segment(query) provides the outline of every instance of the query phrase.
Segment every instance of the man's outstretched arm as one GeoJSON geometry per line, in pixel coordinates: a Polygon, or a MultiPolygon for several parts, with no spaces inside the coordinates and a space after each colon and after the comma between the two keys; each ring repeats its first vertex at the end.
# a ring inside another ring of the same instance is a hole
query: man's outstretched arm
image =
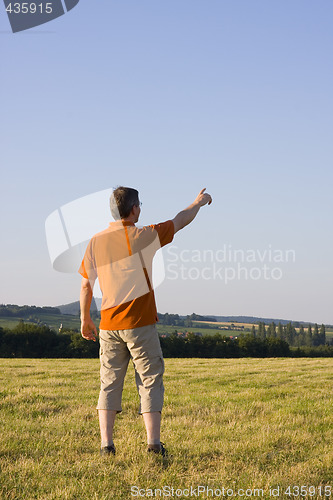
{"type": "Polygon", "coordinates": [[[173,220],[174,227],[175,233],[193,221],[201,207],[207,204],[210,205],[212,202],[212,197],[207,193],[205,193],[206,187],[200,191],[200,192],[193,203],[188,207],[182,211],[177,214],[173,220]]]}
{"type": "Polygon", "coordinates": [[[92,320],[90,316],[90,308],[93,295],[92,286],[89,280],[90,279],[82,278],[81,285],[80,300],[81,322],[81,334],[85,339],[90,340],[96,341],[97,336],[97,332],[96,327],[92,320]]]}

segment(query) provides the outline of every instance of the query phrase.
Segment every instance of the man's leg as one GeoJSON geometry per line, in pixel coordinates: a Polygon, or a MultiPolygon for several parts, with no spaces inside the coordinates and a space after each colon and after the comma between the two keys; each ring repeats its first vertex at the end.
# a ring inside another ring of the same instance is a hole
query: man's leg
{"type": "Polygon", "coordinates": [[[148,449],[165,454],[165,449],[161,446],[160,439],[161,413],[163,402],[164,388],[163,384],[164,362],[158,335],[155,324],[127,331],[127,345],[130,351],[135,369],[135,377],[140,400],[140,412],[143,416],[147,433],[148,449]]]}
{"type": "Polygon", "coordinates": [[[111,446],[113,443],[113,431],[116,414],[121,411],[121,400],[124,381],[130,355],[125,343],[121,339],[118,331],[110,331],[100,330],[100,358],[101,368],[100,372],[101,382],[101,388],[97,408],[99,416],[99,420],[101,437],[101,449],[111,446]]]}
{"type": "Polygon", "coordinates": [[[147,433],[147,441],[148,445],[160,445],[160,438],[161,416],[161,412],[146,412],[142,413],[147,433]]]}
{"type": "Polygon", "coordinates": [[[107,447],[113,445],[113,432],[116,415],[118,411],[112,410],[99,409],[98,412],[99,416],[99,420],[101,439],[101,448],[107,447]]]}

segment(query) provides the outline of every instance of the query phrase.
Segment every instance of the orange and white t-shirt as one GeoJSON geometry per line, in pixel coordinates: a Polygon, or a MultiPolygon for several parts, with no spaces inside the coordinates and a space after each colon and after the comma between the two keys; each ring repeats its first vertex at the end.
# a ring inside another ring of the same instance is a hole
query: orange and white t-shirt
{"type": "Polygon", "coordinates": [[[159,224],[141,227],[136,227],[133,223],[126,221],[111,222],[107,229],[93,236],[88,245],[79,270],[80,274],[93,283],[98,278],[102,294],[101,316],[100,329],[107,330],[117,330],[130,329],[153,324],[158,320],[154,292],[152,286],[152,261],[157,250],[172,241],[174,236],[174,223],[170,220],[159,224]]]}

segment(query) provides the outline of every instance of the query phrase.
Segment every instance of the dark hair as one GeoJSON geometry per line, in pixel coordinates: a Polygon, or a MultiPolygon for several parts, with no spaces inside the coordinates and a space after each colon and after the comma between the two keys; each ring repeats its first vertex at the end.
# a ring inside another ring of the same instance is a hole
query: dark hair
{"type": "Polygon", "coordinates": [[[122,186],[118,186],[113,192],[110,198],[110,207],[112,216],[115,220],[124,219],[128,217],[133,207],[139,205],[139,194],[137,190],[132,188],[122,186]]]}

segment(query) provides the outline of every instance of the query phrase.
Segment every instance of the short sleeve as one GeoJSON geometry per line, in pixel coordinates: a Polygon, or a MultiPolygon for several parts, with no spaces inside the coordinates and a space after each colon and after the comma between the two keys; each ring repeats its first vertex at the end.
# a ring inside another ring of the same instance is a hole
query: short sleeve
{"type": "Polygon", "coordinates": [[[84,278],[95,281],[97,277],[97,272],[94,263],[94,259],[92,253],[92,239],[89,243],[85,252],[85,254],[78,271],[84,278]]]}
{"type": "Polygon", "coordinates": [[[89,279],[85,268],[84,259],[83,259],[80,266],[79,271],[78,269],[79,274],[81,274],[84,278],[89,279]]]}
{"type": "Polygon", "coordinates": [[[159,238],[161,247],[165,246],[166,245],[172,241],[175,233],[174,229],[174,225],[172,220],[170,220],[165,222],[153,225],[150,225],[157,231],[159,238]]]}

